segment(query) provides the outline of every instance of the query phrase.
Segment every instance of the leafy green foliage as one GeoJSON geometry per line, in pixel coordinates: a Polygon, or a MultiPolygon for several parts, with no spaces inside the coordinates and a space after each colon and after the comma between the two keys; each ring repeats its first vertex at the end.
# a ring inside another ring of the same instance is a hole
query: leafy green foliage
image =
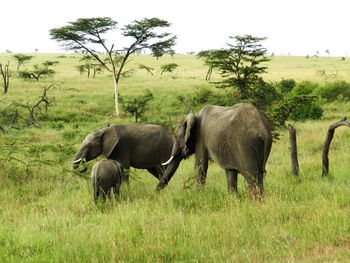
{"type": "Polygon", "coordinates": [[[153,75],[153,72],[154,68],[147,66],[143,64],[139,64],[139,69],[143,69],[146,70],[149,75],[153,75]]]}
{"type": "Polygon", "coordinates": [[[97,18],[89,18],[83,19],[81,18],[74,22],[70,22],[69,25],[59,28],[50,29],[51,38],[56,40],[68,49],[73,50],[85,51],[89,54],[97,61],[108,71],[113,75],[114,82],[115,109],[117,116],[119,115],[118,88],[119,81],[125,66],[129,61],[130,55],[139,53],[143,50],[147,49],[151,50],[153,56],[158,58],[171,49],[175,42],[176,37],[167,32],[159,32],[161,29],[169,27],[170,23],[165,20],[157,18],[145,18],[139,21],[136,20],[133,22],[124,26],[121,30],[123,36],[132,39],[130,46],[119,49],[115,49],[114,44],[107,48],[107,41],[101,35],[116,29],[117,22],[108,17],[99,17],[97,18]],[[101,57],[98,51],[94,50],[96,46],[102,49],[107,56],[107,60],[101,57]]]}
{"type": "Polygon", "coordinates": [[[178,64],[174,63],[167,63],[169,64],[165,64],[161,66],[161,75],[166,72],[169,72],[170,73],[174,71],[178,66],[178,64]]]}
{"type": "Polygon", "coordinates": [[[25,79],[34,79],[38,82],[40,78],[44,76],[49,77],[55,74],[56,73],[53,69],[49,69],[47,66],[41,65],[35,64],[37,65],[34,65],[32,70],[20,71],[18,73],[19,77],[25,79]]]}
{"type": "Polygon", "coordinates": [[[17,60],[17,70],[16,68],[17,72],[22,64],[23,65],[26,62],[30,61],[34,56],[30,55],[18,54],[14,54],[13,57],[14,58],[17,60]]]}
{"type": "Polygon", "coordinates": [[[293,79],[282,79],[277,85],[278,89],[282,94],[286,93],[291,92],[296,85],[296,81],[293,79]]]}
{"type": "Polygon", "coordinates": [[[147,89],[144,95],[136,96],[129,96],[121,97],[122,109],[126,112],[130,114],[135,118],[135,122],[137,123],[138,121],[144,114],[148,109],[149,103],[153,98],[153,94],[148,90],[147,89]]]}
{"type": "Polygon", "coordinates": [[[335,81],[337,82],[326,83],[324,86],[320,87],[318,92],[321,97],[325,99],[329,102],[337,100],[339,98],[343,97],[347,100],[350,100],[350,83],[343,81],[335,81]]]}
{"type": "Polygon", "coordinates": [[[266,57],[267,49],[260,44],[265,38],[254,37],[250,35],[245,35],[241,36],[230,37],[234,42],[233,44],[229,44],[227,49],[203,51],[199,53],[199,58],[204,58],[205,63],[211,67],[219,71],[223,79],[220,83],[220,87],[231,87],[236,88],[240,91],[242,99],[248,99],[255,95],[252,89],[252,86],[262,82],[261,74],[266,72],[267,67],[261,64],[269,59],[266,57]]]}
{"type": "Polygon", "coordinates": [[[177,96],[177,100],[183,105],[185,114],[196,111],[206,105],[230,106],[240,102],[241,101],[239,97],[236,93],[225,90],[214,90],[211,88],[199,88],[192,93],[187,93],[183,95],[182,94],[177,96]]]}
{"type": "Polygon", "coordinates": [[[281,126],[285,125],[285,121],[289,119],[297,121],[304,121],[308,119],[319,119],[322,117],[323,111],[318,98],[317,93],[318,88],[318,84],[308,81],[303,81],[303,82],[296,84],[296,86],[292,88],[290,92],[285,92],[283,97],[280,101],[276,102],[272,109],[272,116],[274,121],[277,126],[281,126]]]}

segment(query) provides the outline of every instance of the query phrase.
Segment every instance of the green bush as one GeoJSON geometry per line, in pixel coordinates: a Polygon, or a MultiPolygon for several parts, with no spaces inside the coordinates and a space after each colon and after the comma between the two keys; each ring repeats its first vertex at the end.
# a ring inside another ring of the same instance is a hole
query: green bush
{"type": "Polygon", "coordinates": [[[293,80],[287,80],[282,83],[280,81],[279,85],[280,89],[283,84],[283,90],[286,91],[290,88],[290,92],[286,92],[283,99],[277,103],[273,109],[272,113],[274,120],[277,125],[284,125],[286,120],[288,119],[296,121],[304,121],[308,119],[319,119],[322,117],[323,111],[321,107],[317,93],[319,89],[319,85],[310,81],[304,81],[297,84],[293,87],[293,80]]]}
{"type": "Polygon", "coordinates": [[[292,89],[291,94],[296,95],[307,95],[316,94],[319,88],[319,84],[309,81],[303,81],[299,83],[292,89]]]}
{"type": "Polygon", "coordinates": [[[275,101],[279,100],[281,96],[280,95],[273,84],[262,81],[258,83],[255,83],[257,84],[251,86],[251,93],[250,97],[251,99],[247,101],[250,102],[255,105],[259,108],[263,109],[267,107],[273,103],[275,101]]]}
{"type": "Polygon", "coordinates": [[[312,99],[306,104],[302,103],[293,108],[290,115],[290,119],[296,121],[304,121],[309,119],[316,120],[321,118],[323,113],[322,107],[319,104],[316,99],[312,99]]]}
{"type": "Polygon", "coordinates": [[[239,102],[239,98],[237,97],[229,91],[225,90],[223,91],[219,90],[213,91],[212,89],[206,88],[200,88],[202,89],[197,89],[193,97],[193,102],[197,105],[202,105],[209,104],[223,106],[229,106],[239,102]]]}
{"type": "Polygon", "coordinates": [[[314,95],[294,95],[290,94],[287,96],[277,103],[276,103],[272,109],[272,113],[271,114],[274,122],[277,126],[281,126],[285,125],[285,121],[288,119],[302,121],[309,119],[318,119],[322,117],[323,111],[318,101],[318,97],[314,95]]]}
{"type": "Polygon", "coordinates": [[[345,81],[335,81],[337,82],[328,83],[319,89],[319,94],[321,98],[325,99],[329,102],[331,102],[336,100],[340,97],[342,97],[346,99],[350,99],[350,83],[349,83],[345,81]]]}
{"type": "Polygon", "coordinates": [[[296,81],[293,79],[282,79],[277,85],[278,89],[282,94],[291,92],[296,85],[296,81]]]}
{"type": "Polygon", "coordinates": [[[142,118],[146,111],[148,110],[149,106],[149,102],[153,99],[153,95],[151,91],[147,90],[146,90],[144,94],[145,95],[134,96],[130,96],[120,97],[120,100],[123,111],[127,112],[135,118],[135,122],[137,123],[140,118],[142,118]]]}

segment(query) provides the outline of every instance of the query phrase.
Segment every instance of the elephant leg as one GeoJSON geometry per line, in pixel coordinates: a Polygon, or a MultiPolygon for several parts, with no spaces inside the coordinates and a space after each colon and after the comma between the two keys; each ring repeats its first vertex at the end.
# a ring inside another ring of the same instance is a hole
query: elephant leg
{"type": "Polygon", "coordinates": [[[259,194],[262,195],[263,193],[263,181],[264,173],[262,172],[261,171],[258,175],[258,184],[259,194]]]}
{"type": "Polygon", "coordinates": [[[262,190],[263,185],[262,178],[259,179],[259,173],[257,172],[252,173],[246,172],[245,171],[244,176],[248,184],[249,192],[250,196],[255,199],[260,199],[262,195],[263,189],[262,190]]]}
{"type": "Polygon", "coordinates": [[[101,188],[100,190],[100,194],[99,194],[101,197],[104,203],[106,200],[107,195],[101,188]]]}
{"type": "Polygon", "coordinates": [[[195,169],[197,181],[198,185],[204,185],[206,182],[206,178],[208,166],[208,159],[206,158],[202,158],[204,159],[196,159],[195,165],[195,169]]]}
{"type": "Polygon", "coordinates": [[[160,166],[150,167],[152,168],[147,168],[147,171],[150,173],[159,180],[161,179],[164,173],[164,169],[159,165],[160,166]]]}
{"type": "Polygon", "coordinates": [[[237,193],[237,187],[238,171],[236,170],[226,170],[227,182],[227,189],[229,193],[233,192],[237,193]]]}
{"type": "Polygon", "coordinates": [[[123,170],[122,178],[122,182],[124,182],[128,184],[129,184],[129,173],[130,167],[125,167],[123,170]]]}
{"type": "Polygon", "coordinates": [[[113,187],[114,193],[114,197],[117,198],[120,194],[120,186],[122,186],[118,183],[113,187]]]}

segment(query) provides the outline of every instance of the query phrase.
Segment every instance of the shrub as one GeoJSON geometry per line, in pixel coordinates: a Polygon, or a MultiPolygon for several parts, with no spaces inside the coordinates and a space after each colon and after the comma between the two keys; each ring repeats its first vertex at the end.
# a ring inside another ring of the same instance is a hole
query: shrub
{"type": "Polygon", "coordinates": [[[251,86],[251,93],[250,97],[251,99],[249,101],[258,107],[263,109],[267,107],[273,103],[275,101],[279,100],[280,96],[277,91],[274,85],[273,84],[262,81],[258,83],[255,83],[257,84],[251,86]]]}
{"type": "Polygon", "coordinates": [[[122,109],[126,112],[130,114],[135,118],[135,122],[137,123],[138,121],[144,114],[148,109],[148,106],[149,102],[153,99],[153,95],[150,90],[146,90],[144,95],[136,96],[131,96],[121,97],[120,100],[122,104],[122,109]]]}
{"type": "Polygon", "coordinates": [[[309,119],[318,119],[322,117],[323,110],[319,104],[317,96],[311,95],[294,95],[290,94],[277,103],[272,109],[272,113],[271,114],[274,122],[277,126],[281,126],[285,125],[285,121],[288,119],[302,121],[309,119]]]}
{"type": "Polygon", "coordinates": [[[314,120],[319,119],[322,117],[323,111],[316,99],[311,99],[308,104],[302,103],[293,108],[290,115],[290,119],[296,121],[304,121],[308,119],[310,119],[314,120]]]}
{"type": "Polygon", "coordinates": [[[319,88],[319,84],[309,81],[303,81],[299,83],[292,89],[291,94],[296,95],[305,95],[316,94],[319,88]]]}
{"type": "Polygon", "coordinates": [[[340,96],[346,99],[350,99],[350,83],[343,81],[335,81],[337,82],[328,83],[319,89],[319,95],[323,98],[327,100],[329,102],[337,100],[340,96]]]}
{"type": "Polygon", "coordinates": [[[208,88],[200,88],[202,89],[197,89],[193,97],[193,102],[197,105],[201,105],[210,104],[222,106],[229,106],[239,102],[239,98],[235,96],[235,94],[231,92],[226,90],[222,91],[216,90],[215,92],[212,90],[208,88]]]}
{"type": "Polygon", "coordinates": [[[294,79],[282,79],[277,85],[277,86],[279,90],[282,94],[291,92],[296,85],[296,83],[294,79]]]}

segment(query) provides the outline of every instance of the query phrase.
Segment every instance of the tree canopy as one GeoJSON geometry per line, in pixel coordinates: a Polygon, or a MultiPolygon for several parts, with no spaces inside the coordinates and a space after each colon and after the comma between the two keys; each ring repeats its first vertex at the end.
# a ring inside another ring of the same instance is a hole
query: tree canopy
{"type": "Polygon", "coordinates": [[[117,116],[119,116],[118,95],[118,86],[121,74],[131,55],[146,49],[150,50],[153,55],[158,58],[167,52],[171,52],[171,48],[175,43],[176,37],[167,32],[158,32],[163,28],[168,28],[171,24],[165,20],[157,18],[145,18],[141,20],[136,20],[131,23],[126,25],[120,30],[123,37],[131,38],[131,43],[129,46],[116,49],[114,44],[108,47],[107,40],[102,36],[113,30],[117,29],[117,22],[108,17],[97,17],[95,18],[78,18],[75,22],[71,22],[67,25],[59,28],[50,29],[51,38],[59,42],[64,47],[69,50],[75,50],[87,52],[95,59],[108,71],[112,73],[114,84],[115,109],[117,116]],[[96,48],[101,47],[107,57],[107,62],[101,55],[96,48]]]}
{"type": "Polygon", "coordinates": [[[203,51],[198,54],[198,57],[203,59],[206,65],[219,71],[224,80],[220,82],[220,87],[233,87],[239,90],[243,99],[248,99],[251,95],[252,88],[264,80],[259,75],[266,72],[267,67],[260,64],[269,60],[266,56],[267,50],[259,43],[267,38],[256,37],[249,35],[241,36],[229,37],[235,42],[227,44],[229,48],[217,50],[209,50],[203,51]]]}

